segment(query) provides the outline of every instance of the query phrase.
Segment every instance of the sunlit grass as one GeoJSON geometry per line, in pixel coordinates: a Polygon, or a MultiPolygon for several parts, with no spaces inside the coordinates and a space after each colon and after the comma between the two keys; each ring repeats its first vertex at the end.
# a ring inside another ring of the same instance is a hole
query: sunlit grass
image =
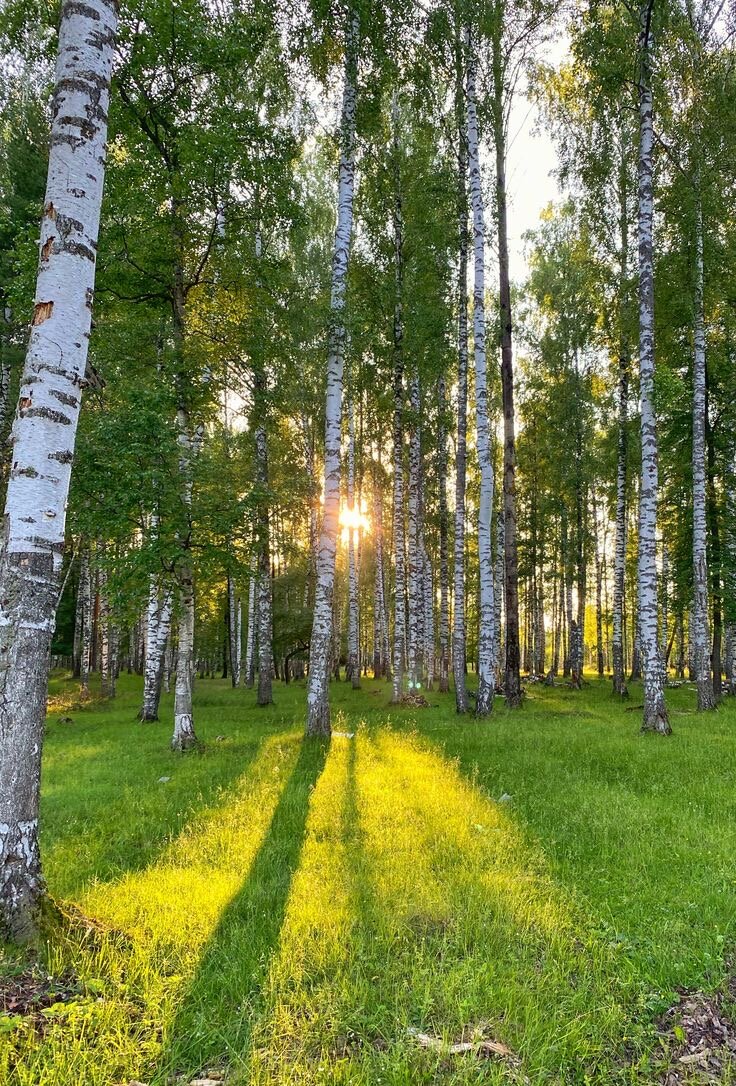
{"type": "Polygon", "coordinates": [[[79,977],[81,998],[51,1014],[43,1037],[18,1023],[0,1034],[0,1082],[20,1086],[109,1086],[134,1079],[162,1086],[176,1073],[191,1077],[206,1067],[226,1067],[233,1086],[506,1083],[652,1083],[653,1021],[678,984],[712,986],[720,981],[733,924],[736,845],[734,711],[729,703],[715,716],[690,715],[691,691],[675,691],[676,734],[669,742],[637,736],[637,716],[612,703],[605,686],[583,692],[534,689],[522,715],[499,711],[487,723],[455,717],[450,698],[429,694],[434,707],[423,711],[388,709],[384,686],[332,686],[338,729],[357,733],[326,745],[301,741],[303,687],[277,688],[277,706],[258,711],[251,695],[212,681],[198,686],[198,726],[205,753],[177,757],[167,750],[168,726],[134,724],[139,686],[125,677],[117,704],[73,712],[73,724],[50,722],[45,761],[43,835],[49,888],[97,922],[91,936],[76,924],[44,952],[50,969],[79,977]],[[451,1043],[472,1029],[505,1043],[521,1061],[490,1061],[420,1048],[411,1032],[418,1029],[451,1043]]]}

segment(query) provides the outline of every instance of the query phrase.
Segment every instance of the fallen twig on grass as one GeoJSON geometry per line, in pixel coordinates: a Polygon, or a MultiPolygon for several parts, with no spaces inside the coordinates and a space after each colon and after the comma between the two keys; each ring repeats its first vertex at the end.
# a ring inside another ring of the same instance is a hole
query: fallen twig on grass
{"type": "Polygon", "coordinates": [[[449,1055],[473,1054],[487,1057],[496,1056],[514,1064],[518,1064],[518,1057],[506,1045],[491,1038],[483,1037],[455,1042],[448,1045],[440,1038],[422,1032],[410,1026],[407,1031],[417,1042],[421,1047],[434,1050],[449,1055]]]}

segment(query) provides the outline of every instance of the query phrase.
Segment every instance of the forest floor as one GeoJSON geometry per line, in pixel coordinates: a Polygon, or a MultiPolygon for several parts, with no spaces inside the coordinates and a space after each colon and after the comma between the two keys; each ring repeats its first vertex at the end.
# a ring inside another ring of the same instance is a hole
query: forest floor
{"type": "Polygon", "coordinates": [[[430,709],[389,709],[388,687],[366,679],[362,691],[332,684],[335,735],[330,745],[302,740],[304,686],[275,686],[275,706],[259,711],[251,691],[234,691],[223,681],[201,681],[196,690],[196,727],[205,747],[182,757],[167,750],[172,698],[163,698],[162,724],[137,724],[140,680],[123,676],[116,701],[75,708],[70,680],[56,676],[52,685],[43,785],[43,849],[48,886],[69,917],[42,948],[33,974],[27,956],[6,954],[0,973],[0,1083],[21,1086],[110,1086],[114,1083],[190,1083],[193,1079],[256,1086],[355,1084],[359,1086],[466,1086],[477,1083],[668,1083],[733,1080],[702,1015],[727,1044],[735,1018],[728,986],[736,904],[736,701],[727,700],[716,714],[696,715],[693,688],[668,691],[674,734],[670,739],[638,735],[640,714],[612,702],[608,685],[592,679],[583,692],[532,686],[523,711],[510,716],[501,706],[486,722],[457,718],[451,696],[429,693],[430,709]]]}

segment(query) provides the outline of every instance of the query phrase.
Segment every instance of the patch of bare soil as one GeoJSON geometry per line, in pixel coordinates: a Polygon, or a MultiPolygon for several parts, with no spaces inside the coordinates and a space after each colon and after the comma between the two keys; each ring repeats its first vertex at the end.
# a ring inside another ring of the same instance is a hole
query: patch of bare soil
{"type": "Polygon", "coordinates": [[[58,977],[51,976],[37,966],[23,972],[8,976],[0,976],[0,1016],[20,1016],[28,1020],[37,1028],[42,1029],[48,1020],[42,1012],[46,1009],[57,1004],[78,1000],[83,993],[79,982],[69,974],[58,977]]]}
{"type": "Polygon", "coordinates": [[[680,1086],[684,1084],[707,1083],[732,1081],[730,1076],[736,1071],[736,1024],[725,1005],[732,1002],[736,993],[736,986],[732,991],[717,993],[709,996],[697,991],[680,990],[678,1001],[666,1013],[658,1024],[666,1066],[657,1081],[662,1086],[680,1086]]]}

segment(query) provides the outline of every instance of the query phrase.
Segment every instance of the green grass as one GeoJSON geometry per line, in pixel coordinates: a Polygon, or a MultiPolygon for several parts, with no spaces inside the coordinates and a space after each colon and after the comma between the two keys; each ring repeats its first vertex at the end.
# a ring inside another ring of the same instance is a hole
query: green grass
{"type": "Polygon", "coordinates": [[[116,702],[73,712],[71,725],[50,714],[44,765],[42,827],[45,868],[51,893],[99,923],[91,934],[75,922],[41,951],[52,973],[79,977],[80,999],[52,1009],[42,1032],[12,1018],[0,1030],[0,1082],[20,1086],[109,1086],[135,1079],[160,1086],[174,1075],[227,1066],[232,1085],[349,1084],[353,1086],[498,1083],[654,1083],[659,1073],[654,1023],[679,986],[716,989],[724,980],[736,908],[736,704],[699,716],[689,688],[669,692],[675,734],[669,739],[638,735],[639,714],[612,703],[608,685],[592,682],[583,693],[533,686],[523,712],[510,716],[501,706],[489,721],[456,718],[451,697],[433,694],[430,710],[388,709],[388,688],[365,679],[362,692],[332,684],[335,727],[357,734],[325,744],[302,742],[304,686],[276,687],[277,706],[259,711],[251,694],[212,680],[197,685],[196,723],[205,751],[182,756],[167,751],[169,726],[136,724],[139,682],[124,676],[116,702]],[[415,1028],[452,1042],[471,1027],[503,1042],[519,1055],[521,1066],[422,1049],[410,1033],[415,1028]]]}

